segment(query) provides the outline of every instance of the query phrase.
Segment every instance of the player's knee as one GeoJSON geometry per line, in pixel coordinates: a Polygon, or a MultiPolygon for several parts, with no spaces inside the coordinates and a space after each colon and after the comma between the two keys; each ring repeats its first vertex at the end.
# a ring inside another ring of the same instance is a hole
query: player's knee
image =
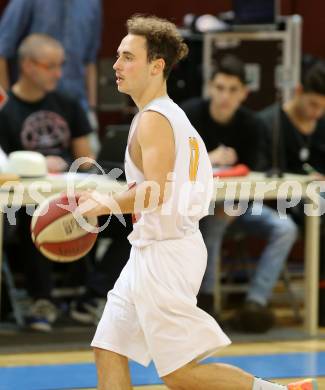
{"type": "Polygon", "coordinates": [[[186,388],[185,384],[183,383],[179,377],[172,374],[170,374],[161,378],[169,389],[174,390],[185,390],[186,388]]]}
{"type": "Polygon", "coordinates": [[[189,379],[189,375],[187,375],[188,370],[184,367],[183,367],[161,378],[169,389],[174,390],[192,390],[191,386],[191,382],[187,379],[189,379]]]}

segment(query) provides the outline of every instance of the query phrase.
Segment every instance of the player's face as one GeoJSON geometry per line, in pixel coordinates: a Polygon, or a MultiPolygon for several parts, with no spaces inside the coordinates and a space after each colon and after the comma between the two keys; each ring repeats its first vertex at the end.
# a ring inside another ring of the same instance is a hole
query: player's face
{"type": "Polygon", "coordinates": [[[298,101],[300,112],[303,118],[308,121],[308,120],[315,121],[319,120],[325,113],[325,96],[315,93],[301,93],[298,101]]]}
{"type": "Polygon", "coordinates": [[[23,63],[23,67],[25,70],[25,74],[34,85],[38,88],[46,93],[51,91],[55,89],[62,75],[62,68],[64,61],[64,53],[62,49],[54,47],[48,47],[40,48],[40,52],[38,54],[35,58],[30,58],[25,60],[25,67],[23,63]]]}
{"type": "Polygon", "coordinates": [[[231,117],[247,97],[247,88],[241,81],[238,77],[229,75],[222,73],[217,73],[215,77],[211,80],[210,87],[210,93],[211,101],[216,111],[218,111],[222,116],[227,117],[231,117]]]}
{"type": "Polygon", "coordinates": [[[151,69],[152,67],[147,58],[147,53],[146,40],[144,37],[136,35],[129,34],[123,38],[117,52],[117,59],[113,67],[116,73],[116,81],[119,91],[131,95],[135,95],[141,92],[141,90],[145,88],[150,80],[151,69]]]}

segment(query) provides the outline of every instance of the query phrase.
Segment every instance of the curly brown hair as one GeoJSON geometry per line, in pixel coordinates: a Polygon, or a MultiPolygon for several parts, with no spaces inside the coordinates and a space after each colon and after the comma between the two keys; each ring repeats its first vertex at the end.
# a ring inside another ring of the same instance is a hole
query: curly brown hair
{"type": "Polygon", "coordinates": [[[182,59],[188,54],[188,48],[174,24],[167,20],[153,16],[148,16],[137,14],[127,20],[127,30],[129,34],[139,35],[146,38],[147,46],[147,53],[148,63],[155,59],[161,58],[165,61],[164,78],[167,79],[174,65],[182,59]]]}

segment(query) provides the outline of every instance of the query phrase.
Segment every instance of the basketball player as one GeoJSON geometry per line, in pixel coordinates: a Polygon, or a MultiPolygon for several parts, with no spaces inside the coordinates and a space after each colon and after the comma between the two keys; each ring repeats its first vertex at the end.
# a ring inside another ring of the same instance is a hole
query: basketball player
{"type": "Polygon", "coordinates": [[[235,367],[223,364],[200,365],[198,361],[231,342],[213,318],[196,306],[196,297],[205,270],[207,253],[197,222],[206,214],[211,193],[212,171],[207,152],[202,140],[183,112],[167,95],[166,80],[173,65],[186,55],[187,49],[174,25],[168,21],[152,17],[136,16],[127,21],[128,34],[122,41],[118,49],[118,56],[114,67],[116,74],[118,90],[131,96],[139,110],[131,125],[126,154],[126,175],[129,183],[137,183],[128,192],[109,198],[94,192],[81,194],[79,204],[81,212],[87,215],[100,215],[115,212],[132,213],[140,211],[129,238],[132,245],[130,258],[114,287],[109,293],[106,306],[92,343],[94,347],[100,390],[126,390],[132,388],[128,365],[129,358],[147,366],[152,359],[160,376],[170,389],[201,390],[217,389],[224,390],[238,390],[314,389],[312,380],[286,387],[259,379],[235,367]]]}

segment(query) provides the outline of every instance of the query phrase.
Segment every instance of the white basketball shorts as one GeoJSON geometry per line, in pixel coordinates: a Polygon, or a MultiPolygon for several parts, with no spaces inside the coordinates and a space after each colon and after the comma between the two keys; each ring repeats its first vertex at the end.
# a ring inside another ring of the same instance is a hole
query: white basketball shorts
{"type": "Polygon", "coordinates": [[[204,358],[212,354],[221,347],[228,345],[230,341],[214,319],[196,306],[196,297],[206,268],[207,252],[200,231],[194,234],[181,239],[157,241],[143,248],[132,247],[129,260],[112,290],[108,294],[107,302],[91,346],[109,350],[125,356],[145,366],[153,360],[160,377],[164,376],[180,368],[191,361],[204,358]]]}

